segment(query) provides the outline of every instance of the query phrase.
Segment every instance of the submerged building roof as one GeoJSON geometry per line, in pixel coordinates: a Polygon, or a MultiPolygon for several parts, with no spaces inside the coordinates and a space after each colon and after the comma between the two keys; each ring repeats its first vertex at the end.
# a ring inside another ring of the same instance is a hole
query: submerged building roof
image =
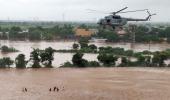
{"type": "Polygon", "coordinates": [[[75,35],[78,36],[85,37],[89,37],[97,33],[98,31],[95,29],[88,29],[76,28],[75,31],[75,35]]]}

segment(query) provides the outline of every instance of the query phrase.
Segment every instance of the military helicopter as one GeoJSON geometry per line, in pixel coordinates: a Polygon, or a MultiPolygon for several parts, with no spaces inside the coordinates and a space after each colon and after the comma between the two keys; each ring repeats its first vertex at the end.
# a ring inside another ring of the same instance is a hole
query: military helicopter
{"type": "Polygon", "coordinates": [[[137,10],[131,11],[121,12],[127,9],[129,7],[126,7],[118,11],[110,13],[108,14],[112,14],[111,15],[104,17],[106,18],[100,19],[101,20],[97,23],[101,26],[103,26],[103,28],[106,28],[106,26],[109,26],[113,28],[114,29],[117,27],[121,27],[127,24],[128,21],[149,21],[153,15],[157,15],[156,14],[152,14],[147,10],[149,9],[137,10]],[[116,14],[123,13],[128,13],[135,12],[139,12],[140,11],[147,11],[148,15],[145,19],[130,18],[120,17],[122,16],[118,15],[116,14]]]}

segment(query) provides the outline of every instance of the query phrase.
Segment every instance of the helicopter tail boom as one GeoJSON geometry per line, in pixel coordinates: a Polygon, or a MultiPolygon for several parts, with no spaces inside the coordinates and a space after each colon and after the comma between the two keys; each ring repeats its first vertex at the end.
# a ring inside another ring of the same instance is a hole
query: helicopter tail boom
{"type": "Polygon", "coordinates": [[[157,15],[155,14],[151,14],[147,9],[148,17],[144,19],[138,19],[130,18],[126,18],[127,21],[149,21],[150,20],[152,16],[157,15]]]}

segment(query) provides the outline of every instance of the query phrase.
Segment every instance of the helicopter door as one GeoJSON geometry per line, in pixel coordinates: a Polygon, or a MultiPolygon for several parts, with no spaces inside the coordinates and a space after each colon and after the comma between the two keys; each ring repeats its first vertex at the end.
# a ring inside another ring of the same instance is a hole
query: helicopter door
{"type": "Polygon", "coordinates": [[[119,25],[120,21],[120,19],[115,19],[115,25],[119,25]]]}
{"type": "Polygon", "coordinates": [[[109,23],[110,25],[111,20],[109,19],[106,20],[108,25],[109,23]]]}
{"type": "Polygon", "coordinates": [[[122,22],[121,18],[120,20],[119,18],[117,21],[118,24],[121,24],[122,22]]]}

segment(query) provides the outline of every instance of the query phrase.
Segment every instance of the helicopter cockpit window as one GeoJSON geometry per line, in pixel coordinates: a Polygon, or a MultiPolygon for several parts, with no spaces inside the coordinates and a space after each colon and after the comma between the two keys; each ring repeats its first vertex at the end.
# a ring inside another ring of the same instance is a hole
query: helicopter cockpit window
{"type": "Polygon", "coordinates": [[[107,19],[107,23],[110,23],[112,21],[109,19],[107,19]]]}
{"type": "Polygon", "coordinates": [[[113,16],[114,19],[121,19],[121,17],[119,16],[113,16]]]}

